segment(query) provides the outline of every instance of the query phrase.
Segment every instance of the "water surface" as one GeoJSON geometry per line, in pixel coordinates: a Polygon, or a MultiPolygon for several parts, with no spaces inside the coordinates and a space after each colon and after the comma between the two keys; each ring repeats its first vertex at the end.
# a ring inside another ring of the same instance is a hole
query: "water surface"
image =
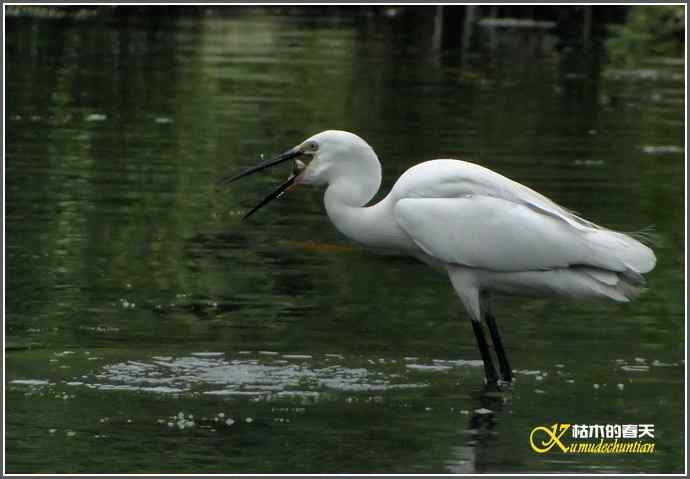
{"type": "Polygon", "coordinates": [[[335,19],[269,15],[262,11],[223,18],[180,18],[152,23],[10,19],[7,28],[6,260],[7,470],[12,473],[165,473],[200,472],[255,473],[632,472],[665,473],[682,471],[684,445],[683,64],[679,59],[647,58],[625,67],[608,64],[603,54],[566,50],[535,55],[503,49],[470,56],[454,49],[431,54],[426,39],[403,35],[393,24],[354,17],[335,19]],[[224,188],[218,179],[329,128],[353,130],[368,140],[383,161],[385,192],[403,171],[419,161],[443,156],[476,161],[534,188],[597,223],[628,232],[654,225],[658,266],[649,276],[648,291],[632,304],[580,303],[541,299],[505,299],[495,310],[517,376],[513,389],[502,393],[487,393],[471,327],[446,279],[411,259],[374,256],[353,246],[337,233],[323,213],[320,192],[298,189],[242,224],[239,217],[288,174],[288,167],[224,188]],[[655,423],[656,454],[616,456],[534,454],[527,440],[533,427],[558,422],[598,424],[655,423]]]}

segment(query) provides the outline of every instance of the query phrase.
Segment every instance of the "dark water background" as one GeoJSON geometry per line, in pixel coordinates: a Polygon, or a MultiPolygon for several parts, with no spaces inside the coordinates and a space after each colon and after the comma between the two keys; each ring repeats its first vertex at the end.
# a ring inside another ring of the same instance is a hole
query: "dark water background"
{"type": "Polygon", "coordinates": [[[7,23],[6,270],[6,447],[8,472],[161,472],[330,473],[553,472],[681,472],[684,461],[684,233],[683,64],[681,58],[643,58],[628,66],[611,65],[600,50],[587,54],[572,48],[535,54],[519,43],[471,56],[452,49],[431,53],[425,40],[362,17],[327,18],[274,15],[259,11],[226,18],[183,18],[122,23],[12,19],[7,23]],[[502,300],[496,313],[517,375],[512,391],[487,395],[471,327],[446,279],[412,260],[378,257],[351,246],[327,221],[318,191],[297,190],[244,224],[238,218],[287,174],[286,168],[227,188],[217,184],[220,177],[294,145],[321,129],[350,129],[368,140],[383,161],[385,191],[408,166],[438,156],[474,160],[532,187],[599,224],[630,232],[654,224],[659,265],[649,276],[649,290],[631,305],[528,299],[502,300]],[[656,454],[615,456],[534,454],[527,440],[533,427],[558,422],[596,424],[655,423],[656,454]]]}

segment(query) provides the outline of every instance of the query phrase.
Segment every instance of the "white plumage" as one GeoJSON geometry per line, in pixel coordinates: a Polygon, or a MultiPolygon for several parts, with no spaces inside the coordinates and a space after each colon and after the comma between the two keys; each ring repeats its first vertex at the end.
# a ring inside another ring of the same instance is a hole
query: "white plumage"
{"type": "Polygon", "coordinates": [[[652,250],[630,236],[604,228],[581,218],[531,189],[477,164],[449,159],[426,161],[410,168],[396,182],[388,196],[375,205],[365,207],[379,189],[381,181],[381,166],[373,150],[364,140],[349,132],[329,130],[315,135],[272,162],[268,162],[238,176],[245,175],[289,158],[312,155],[312,160],[306,167],[302,165],[288,181],[289,185],[302,183],[326,186],[324,201],[329,218],[344,235],[366,246],[409,254],[448,274],[452,284],[471,316],[489,381],[495,382],[496,378],[480,325],[481,318],[486,318],[496,348],[503,379],[510,380],[511,374],[488,303],[490,293],[554,295],[582,298],[606,298],[621,302],[630,301],[640,290],[644,274],[653,269],[656,259],[652,250]]]}
{"type": "Polygon", "coordinates": [[[488,292],[556,294],[577,297],[606,297],[619,301],[627,301],[633,297],[642,281],[641,275],[654,268],[655,256],[649,248],[630,236],[600,227],[573,214],[533,190],[478,165],[456,160],[434,160],[415,166],[402,175],[390,195],[396,222],[424,254],[453,267],[452,271],[462,270],[463,277],[470,281],[472,275],[479,290],[488,292]]]}

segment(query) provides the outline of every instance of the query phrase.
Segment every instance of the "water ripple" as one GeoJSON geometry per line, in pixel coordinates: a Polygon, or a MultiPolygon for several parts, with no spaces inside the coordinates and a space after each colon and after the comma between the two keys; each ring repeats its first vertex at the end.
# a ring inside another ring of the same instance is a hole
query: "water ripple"
{"type": "Polygon", "coordinates": [[[81,376],[80,381],[66,384],[107,391],[118,390],[165,394],[196,393],[221,396],[264,396],[279,397],[288,396],[317,397],[323,391],[360,392],[427,387],[427,383],[418,381],[418,373],[445,373],[458,368],[482,366],[480,361],[445,360],[433,359],[426,363],[415,360],[397,361],[393,360],[358,358],[353,360],[329,355],[284,354],[262,351],[255,353],[243,351],[240,357],[228,358],[222,353],[197,352],[184,356],[153,356],[147,361],[130,360],[106,365],[90,376],[81,376]]]}

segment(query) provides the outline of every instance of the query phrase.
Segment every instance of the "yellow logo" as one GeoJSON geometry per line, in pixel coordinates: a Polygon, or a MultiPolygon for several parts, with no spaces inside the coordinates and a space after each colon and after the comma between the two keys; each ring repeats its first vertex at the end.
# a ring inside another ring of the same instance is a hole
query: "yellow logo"
{"type": "Polygon", "coordinates": [[[538,454],[546,454],[556,446],[562,453],[575,454],[647,454],[655,452],[655,442],[640,440],[647,437],[654,440],[654,424],[573,424],[556,422],[550,426],[541,425],[533,428],[529,437],[529,442],[533,451],[538,454]],[[565,436],[568,431],[572,432],[565,436]]]}
{"type": "Polygon", "coordinates": [[[566,431],[570,428],[570,424],[564,424],[554,423],[550,428],[543,426],[534,427],[530,435],[530,447],[536,452],[542,454],[548,452],[556,445],[564,452],[568,452],[568,447],[563,444],[560,439],[566,431]],[[535,436],[538,432],[541,437],[541,441],[535,442],[535,436]]]}

